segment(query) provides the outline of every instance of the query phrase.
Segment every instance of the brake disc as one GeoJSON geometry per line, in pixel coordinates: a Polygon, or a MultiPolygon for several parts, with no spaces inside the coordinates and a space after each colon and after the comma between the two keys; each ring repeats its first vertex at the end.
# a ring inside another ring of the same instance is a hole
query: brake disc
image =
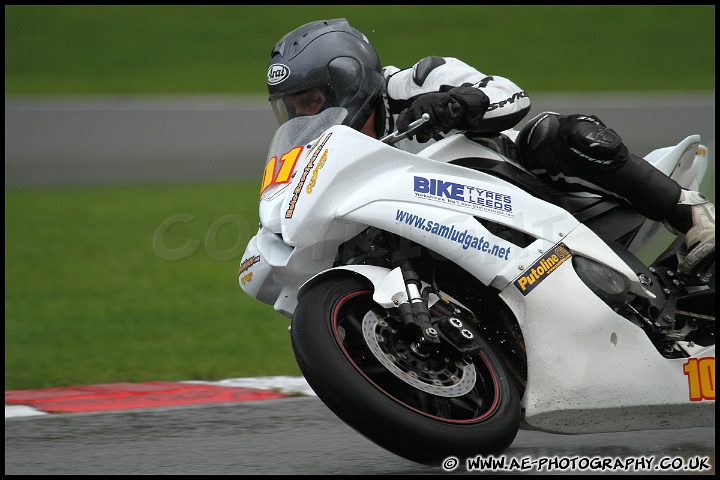
{"type": "Polygon", "coordinates": [[[459,397],[468,393],[473,389],[476,383],[476,372],[473,365],[467,365],[460,361],[456,361],[436,353],[423,353],[412,345],[396,341],[397,337],[396,332],[387,322],[373,311],[369,311],[363,319],[362,326],[363,336],[372,353],[383,366],[395,376],[412,387],[433,395],[445,397],[459,397]],[[441,369],[429,368],[427,364],[431,355],[433,362],[443,364],[441,369]]]}

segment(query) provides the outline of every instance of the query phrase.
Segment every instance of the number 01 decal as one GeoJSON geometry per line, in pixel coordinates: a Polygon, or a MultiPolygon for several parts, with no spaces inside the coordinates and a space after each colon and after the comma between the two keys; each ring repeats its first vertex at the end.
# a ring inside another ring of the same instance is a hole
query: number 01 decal
{"type": "Polygon", "coordinates": [[[715,400],[715,357],[707,357],[705,358],[690,358],[683,366],[683,372],[688,378],[690,401],[715,400]]]}
{"type": "Polygon", "coordinates": [[[297,146],[281,156],[279,161],[281,165],[276,174],[276,166],[278,162],[277,155],[268,160],[263,173],[261,189],[261,195],[269,186],[286,183],[290,180],[293,171],[299,157],[305,146],[297,146]]]}

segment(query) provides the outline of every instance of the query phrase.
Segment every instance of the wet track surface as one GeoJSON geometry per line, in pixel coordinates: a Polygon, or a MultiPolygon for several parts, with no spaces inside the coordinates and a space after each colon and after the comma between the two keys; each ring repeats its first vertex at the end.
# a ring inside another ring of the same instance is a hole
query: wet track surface
{"type": "MultiPolygon", "coordinates": [[[[378,447],[341,422],[316,397],[299,397],[265,401],[130,411],[59,415],[5,419],[5,474],[167,474],[171,475],[256,474],[446,474],[441,467],[424,466],[400,458],[378,447]]],[[[579,473],[645,474],[673,472],[653,469],[664,459],[687,461],[699,457],[708,458],[713,468],[700,473],[714,473],[715,430],[714,426],[703,428],[576,435],[560,435],[521,430],[512,446],[503,454],[507,461],[555,460],[557,467],[549,473],[571,473],[562,464],[583,459],[653,459],[652,469],[607,469],[579,473]]],[[[460,465],[453,474],[469,473],[466,458],[460,458],[460,465]]],[[[536,468],[525,471],[501,471],[496,473],[538,473],[536,468]]]]}

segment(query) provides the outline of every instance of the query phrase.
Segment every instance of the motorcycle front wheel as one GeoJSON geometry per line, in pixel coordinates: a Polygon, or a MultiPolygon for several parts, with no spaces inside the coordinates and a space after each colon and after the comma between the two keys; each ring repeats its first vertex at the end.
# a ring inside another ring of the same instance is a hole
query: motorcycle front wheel
{"type": "Polygon", "coordinates": [[[419,348],[396,310],[386,310],[373,301],[372,284],[357,276],[326,279],[309,288],[300,298],[293,317],[291,329],[292,348],[301,371],[314,391],[327,407],[344,422],[381,447],[406,459],[428,465],[437,465],[450,456],[464,458],[499,454],[512,444],[519,428],[521,412],[518,389],[503,363],[488,342],[479,337],[482,350],[468,362],[450,348],[419,348]]]}

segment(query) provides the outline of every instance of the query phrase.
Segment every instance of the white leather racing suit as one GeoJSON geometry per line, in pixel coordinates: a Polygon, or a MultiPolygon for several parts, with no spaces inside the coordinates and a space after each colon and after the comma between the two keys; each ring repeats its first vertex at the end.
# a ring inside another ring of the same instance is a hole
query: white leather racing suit
{"type": "MultiPolygon", "coordinates": [[[[504,133],[514,140],[518,132],[512,129],[529,113],[531,105],[528,95],[514,83],[506,78],[494,75],[490,77],[456,58],[432,56],[423,59],[410,68],[402,69],[392,66],[387,66],[382,70],[387,84],[384,97],[385,117],[378,120],[384,124],[377,125],[379,137],[386,135],[394,130],[396,116],[420,95],[435,92],[443,92],[457,86],[466,85],[479,89],[488,97],[490,104],[479,127],[478,133],[504,133]]],[[[417,141],[404,140],[395,145],[404,150],[416,152],[429,145],[434,140],[420,145],[417,141]]]]}

